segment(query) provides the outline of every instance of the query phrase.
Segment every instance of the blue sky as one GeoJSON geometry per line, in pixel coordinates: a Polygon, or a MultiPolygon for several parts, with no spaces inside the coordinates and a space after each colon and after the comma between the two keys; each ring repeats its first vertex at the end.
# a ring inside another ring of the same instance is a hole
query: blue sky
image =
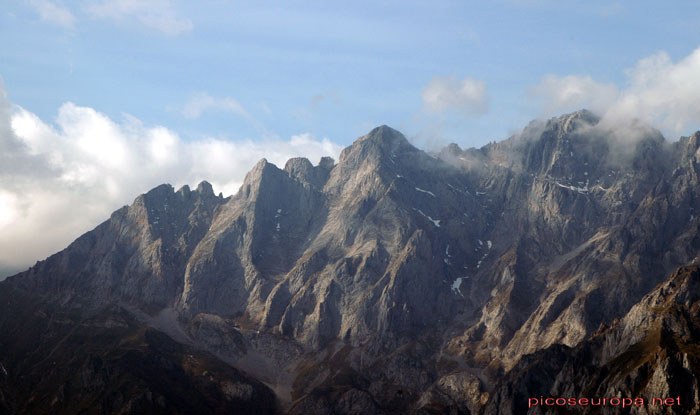
{"type": "Polygon", "coordinates": [[[48,1],[6,2],[0,17],[0,71],[12,102],[32,111],[44,120],[52,121],[60,105],[68,101],[95,109],[119,121],[125,112],[148,124],[165,125],[190,140],[210,136],[238,139],[273,135],[284,137],[306,132],[346,145],[378,124],[387,124],[425,140],[479,146],[491,140],[502,139],[547,112],[530,90],[546,75],[589,75],[598,82],[625,85],[625,70],[658,51],[665,51],[674,61],[688,55],[700,45],[700,6],[694,1],[676,1],[672,7],[658,2],[558,1],[521,0],[485,2],[446,1],[438,2],[392,1],[316,2],[311,1],[253,2],[204,1],[195,2],[116,0],[124,6],[95,12],[101,1],[53,1],[73,18],[65,21],[40,14],[48,1]],[[422,91],[434,77],[468,78],[485,82],[488,109],[474,114],[459,108],[428,112],[421,97],[422,91]],[[198,117],[184,117],[182,111],[188,101],[198,94],[237,102],[249,116],[211,107],[198,117]]]}
{"type": "Polygon", "coordinates": [[[0,235],[0,276],[23,268],[60,249],[143,192],[162,183],[193,186],[205,179],[227,196],[236,192],[246,173],[262,156],[281,167],[290,156],[305,156],[315,163],[324,155],[337,156],[342,148],[381,123],[397,128],[418,146],[433,151],[452,141],[465,148],[507,138],[535,118],[549,117],[582,108],[592,109],[613,126],[636,118],[656,126],[672,140],[700,129],[700,8],[696,1],[650,2],[516,0],[484,1],[260,1],[92,0],[0,0],[0,235]]]}

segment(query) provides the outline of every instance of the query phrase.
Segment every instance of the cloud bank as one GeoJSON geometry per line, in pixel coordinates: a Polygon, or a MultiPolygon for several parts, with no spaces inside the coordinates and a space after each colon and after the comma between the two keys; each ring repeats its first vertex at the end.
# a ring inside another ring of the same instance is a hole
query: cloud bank
{"type": "Polygon", "coordinates": [[[195,185],[202,180],[210,181],[216,191],[229,195],[236,192],[247,172],[263,157],[280,166],[290,157],[305,156],[315,163],[323,156],[337,157],[342,147],[325,138],[319,140],[307,133],[293,136],[289,139],[231,141],[215,138],[187,141],[174,132],[162,126],[144,126],[138,119],[128,116],[121,122],[116,122],[98,111],[68,102],[60,107],[54,124],[47,123],[28,110],[12,105],[0,83],[0,271],[27,267],[35,261],[63,248],[78,236],[106,219],[112,211],[132,201],[139,194],[162,183],[170,183],[176,187],[186,184],[195,185]]]}
{"type": "Polygon", "coordinates": [[[461,80],[454,77],[434,77],[422,91],[422,98],[425,108],[432,112],[441,112],[447,110],[453,110],[467,116],[471,116],[480,115],[486,113],[488,109],[488,103],[486,83],[482,80],[478,80],[468,77],[461,80]]]}
{"type": "Polygon", "coordinates": [[[674,63],[667,53],[662,51],[641,60],[632,68],[626,71],[626,84],[622,89],[612,84],[600,83],[587,76],[572,76],[560,77],[553,75],[546,76],[531,92],[543,100],[545,114],[550,115],[586,107],[602,115],[605,122],[616,123],[634,119],[638,119],[674,134],[688,133],[688,128],[698,128],[700,124],[700,47],[687,56],[674,63]]]}

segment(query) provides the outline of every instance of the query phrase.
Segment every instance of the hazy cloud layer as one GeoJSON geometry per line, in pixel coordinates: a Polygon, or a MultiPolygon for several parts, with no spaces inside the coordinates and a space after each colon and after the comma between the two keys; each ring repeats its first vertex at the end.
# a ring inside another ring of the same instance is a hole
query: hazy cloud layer
{"type": "Polygon", "coordinates": [[[65,3],[49,0],[27,0],[28,4],[35,10],[41,19],[47,22],[71,29],[77,24],[78,19],[74,13],[79,12],[94,19],[109,20],[118,23],[137,23],[170,36],[174,36],[189,32],[194,28],[191,20],[178,16],[174,0],[93,0],[80,3],[80,7],[73,7],[73,12],[65,3]]]}
{"type": "Polygon", "coordinates": [[[439,112],[447,110],[454,110],[464,115],[471,116],[480,115],[486,113],[488,108],[487,86],[483,80],[478,80],[468,77],[460,80],[455,77],[434,77],[422,91],[422,100],[427,110],[434,112],[439,112]]]}
{"type": "Polygon", "coordinates": [[[200,92],[193,95],[185,105],[182,112],[185,117],[192,119],[199,118],[204,112],[211,111],[217,111],[228,112],[249,119],[250,115],[242,105],[236,100],[230,97],[216,98],[204,92],[200,92]]]}
{"type": "Polygon", "coordinates": [[[604,116],[604,121],[611,123],[625,122],[632,119],[638,119],[675,134],[688,134],[688,128],[697,128],[700,121],[700,47],[688,56],[675,62],[663,51],[643,59],[626,72],[627,82],[624,88],[619,88],[614,85],[597,82],[587,76],[573,76],[559,77],[552,75],[547,76],[531,91],[544,100],[544,110],[548,116],[571,110],[586,107],[604,116]]]}
{"type": "Polygon", "coordinates": [[[73,28],[77,19],[68,9],[56,3],[49,0],[29,0],[28,2],[36,11],[42,20],[67,28],[73,28]]]}
{"type": "Polygon", "coordinates": [[[54,125],[45,122],[29,111],[10,105],[4,89],[0,84],[0,270],[15,267],[25,267],[64,247],[78,236],[106,219],[112,211],[132,201],[139,194],[161,183],[172,183],[176,188],[186,183],[192,186],[205,179],[213,184],[215,191],[229,195],[236,192],[247,172],[263,157],[282,167],[290,157],[307,156],[314,164],[324,155],[337,157],[342,147],[326,139],[318,140],[308,134],[295,135],[288,140],[238,141],[210,138],[194,141],[185,141],[174,132],[162,126],[144,126],[138,119],[128,116],[120,123],[93,109],[68,103],[61,106],[54,125]]]}
{"type": "Polygon", "coordinates": [[[131,21],[135,20],[146,26],[157,30],[168,35],[177,35],[191,31],[193,26],[190,20],[179,17],[175,11],[174,2],[171,0],[109,0],[89,5],[86,10],[92,17],[112,20],[118,22],[131,21]]]}

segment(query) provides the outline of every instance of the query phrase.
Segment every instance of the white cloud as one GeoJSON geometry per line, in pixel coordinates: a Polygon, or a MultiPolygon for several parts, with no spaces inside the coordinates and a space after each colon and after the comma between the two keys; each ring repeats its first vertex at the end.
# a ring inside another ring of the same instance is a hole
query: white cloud
{"type": "Polygon", "coordinates": [[[537,86],[533,88],[533,93],[546,98],[545,106],[545,112],[549,114],[564,111],[580,109],[584,107],[594,112],[603,113],[616,100],[619,93],[617,86],[613,84],[604,84],[596,82],[589,76],[584,76],[572,75],[561,77],[547,74],[537,86]]]}
{"type": "Polygon", "coordinates": [[[73,28],[76,22],[76,18],[68,9],[48,0],[28,0],[28,2],[37,12],[42,20],[67,28],[73,28]]]}
{"type": "Polygon", "coordinates": [[[463,80],[459,80],[454,77],[434,77],[422,91],[422,98],[425,106],[429,111],[440,112],[446,110],[456,110],[470,116],[483,114],[487,112],[488,108],[487,88],[486,83],[482,80],[477,80],[467,77],[463,80]]]}
{"type": "Polygon", "coordinates": [[[185,117],[193,119],[200,117],[203,112],[210,111],[218,111],[229,112],[245,118],[250,119],[250,115],[240,103],[234,99],[229,97],[219,98],[215,98],[204,92],[200,92],[193,95],[185,105],[182,112],[185,117]]]}
{"type": "Polygon", "coordinates": [[[686,57],[675,62],[663,51],[643,59],[626,72],[627,82],[623,88],[618,88],[611,84],[599,83],[587,76],[575,76],[559,77],[551,75],[547,76],[533,89],[534,93],[544,99],[544,105],[547,115],[588,106],[593,110],[604,116],[604,120],[611,122],[628,121],[634,119],[639,119],[669,133],[676,134],[688,133],[687,128],[700,128],[700,47],[686,57]]]}
{"type": "Polygon", "coordinates": [[[193,25],[190,20],[179,17],[176,12],[174,1],[170,0],[108,0],[98,3],[94,3],[87,6],[86,10],[88,14],[95,18],[106,19],[118,22],[126,22],[135,20],[146,26],[157,30],[167,35],[173,36],[192,31],[193,25]]]}
{"type": "Polygon", "coordinates": [[[172,183],[176,188],[184,184],[196,185],[200,180],[209,180],[217,191],[229,195],[237,191],[246,173],[263,157],[281,167],[290,157],[305,156],[315,163],[324,155],[337,157],[342,147],[326,139],[316,139],[308,134],[295,135],[288,140],[279,139],[231,141],[213,138],[191,141],[182,140],[178,134],[162,126],[145,126],[136,118],[128,117],[122,122],[116,122],[94,109],[67,103],[61,106],[54,125],[47,124],[30,111],[10,105],[0,82],[0,270],[24,267],[64,247],[78,236],[107,218],[112,211],[132,201],[135,196],[161,183],[172,183]]]}
{"type": "Polygon", "coordinates": [[[622,93],[618,101],[608,111],[610,117],[625,117],[634,116],[677,133],[682,133],[689,124],[697,126],[700,121],[700,47],[688,56],[674,63],[664,51],[641,60],[632,70],[628,71],[629,85],[622,93]]]}

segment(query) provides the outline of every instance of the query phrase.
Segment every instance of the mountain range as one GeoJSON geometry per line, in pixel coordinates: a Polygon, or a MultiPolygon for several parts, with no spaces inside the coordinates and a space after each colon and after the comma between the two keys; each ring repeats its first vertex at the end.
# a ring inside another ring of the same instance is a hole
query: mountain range
{"type": "Polygon", "coordinates": [[[700,270],[696,264],[700,253],[700,132],[670,142],[654,129],[639,123],[616,127],[583,110],[546,121],[535,121],[509,139],[466,151],[453,143],[436,154],[417,149],[401,133],[386,126],[376,128],[343,150],[338,161],[324,156],[316,166],[305,158],[293,158],[282,169],[262,159],[248,174],[234,196],[215,195],[208,182],[176,190],[165,183],[140,196],[64,249],[0,284],[0,414],[203,413],[384,414],[698,413],[700,409],[700,270]],[[629,408],[533,404],[532,398],[641,398],[646,404],[629,408]],[[673,398],[676,404],[650,405],[656,399],[673,398]]]}

